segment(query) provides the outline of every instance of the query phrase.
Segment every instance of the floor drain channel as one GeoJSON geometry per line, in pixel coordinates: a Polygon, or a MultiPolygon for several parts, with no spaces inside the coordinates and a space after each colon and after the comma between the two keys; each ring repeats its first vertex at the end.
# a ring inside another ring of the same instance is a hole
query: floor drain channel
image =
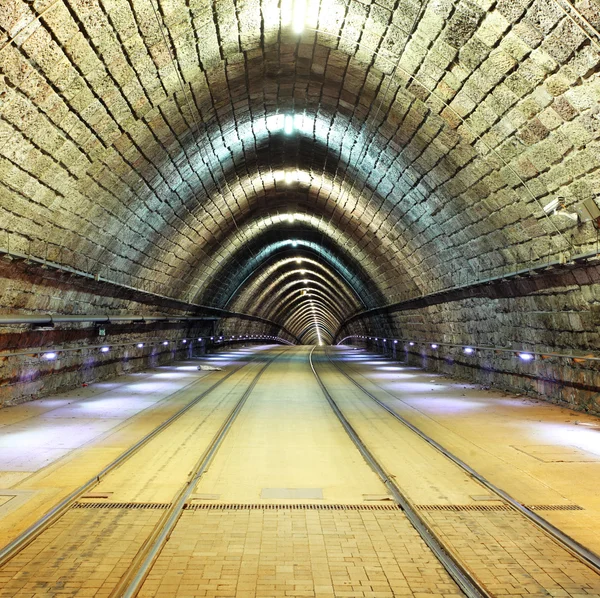
{"type": "Polygon", "coordinates": [[[144,503],[122,502],[77,502],[71,507],[74,509],[121,509],[140,510],[144,509],[159,510],[167,509],[172,505],[169,503],[144,503]]]}
{"type": "MultiPolygon", "coordinates": [[[[184,505],[184,510],[309,510],[332,511],[396,511],[401,509],[397,504],[291,504],[228,503],[189,503],[184,505]]],[[[141,510],[164,510],[170,507],[171,503],[102,502],[101,502],[77,502],[71,507],[75,509],[118,509],[141,510]]],[[[419,511],[465,512],[506,512],[514,510],[511,506],[506,504],[446,505],[414,505],[419,511]]],[[[531,511],[581,511],[585,509],[581,506],[572,504],[564,504],[560,505],[526,505],[531,511]]]]}
{"type": "Polygon", "coordinates": [[[433,511],[456,512],[492,512],[511,511],[513,508],[505,504],[489,505],[491,504],[461,505],[435,504],[433,505],[416,505],[416,509],[424,511],[433,511]]]}
{"type": "Polygon", "coordinates": [[[242,503],[230,504],[219,504],[193,503],[184,505],[184,510],[308,510],[331,511],[397,511],[401,509],[395,504],[370,505],[354,504],[260,504],[254,503],[246,504],[242,503]]]}
{"type": "Polygon", "coordinates": [[[527,509],[528,508],[533,511],[581,511],[586,509],[578,505],[572,504],[561,504],[559,505],[527,505],[527,509]]]}
{"type": "MultiPolygon", "coordinates": [[[[416,505],[416,508],[423,511],[467,512],[505,512],[514,510],[511,506],[506,504],[500,504],[492,505],[488,504],[466,505],[416,505]]],[[[524,505],[529,509],[533,511],[577,511],[584,510],[582,506],[570,504],[564,505],[524,505]]]]}

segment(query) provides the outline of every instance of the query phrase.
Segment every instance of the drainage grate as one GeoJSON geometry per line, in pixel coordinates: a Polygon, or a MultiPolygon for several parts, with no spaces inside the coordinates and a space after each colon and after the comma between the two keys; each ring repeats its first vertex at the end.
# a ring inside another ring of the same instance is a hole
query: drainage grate
{"type": "Polygon", "coordinates": [[[384,504],[380,505],[374,504],[365,505],[359,504],[261,504],[252,503],[248,504],[239,503],[235,504],[193,503],[184,505],[184,510],[309,510],[332,511],[343,511],[347,510],[356,511],[397,511],[401,509],[397,504],[384,504]]]}
{"type": "Polygon", "coordinates": [[[491,505],[487,504],[465,505],[446,505],[442,504],[440,505],[415,505],[418,510],[429,511],[462,512],[469,511],[484,512],[510,511],[513,509],[509,505],[503,504],[491,505]]]}
{"type": "Polygon", "coordinates": [[[130,509],[139,510],[143,509],[162,510],[167,509],[172,505],[169,503],[145,503],[123,502],[77,502],[71,507],[74,509],[130,509]]]}
{"type": "Polygon", "coordinates": [[[561,504],[559,505],[527,505],[527,509],[528,508],[533,511],[578,511],[585,510],[584,508],[578,505],[572,504],[561,504]]]}
{"type": "MultiPolygon", "coordinates": [[[[184,510],[294,510],[355,511],[397,511],[402,509],[396,504],[296,504],[221,503],[189,503],[184,505],[184,510]]],[[[165,510],[171,507],[171,503],[102,502],[77,502],[71,508],[76,509],[118,509],[141,510],[165,510]]],[[[514,510],[511,506],[506,504],[476,504],[474,505],[415,505],[416,509],[424,511],[465,512],[505,512],[514,510]]],[[[582,506],[571,504],[563,504],[561,505],[525,505],[533,511],[579,511],[584,510],[582,506]]]]}
{"type": "MultiPolygon", "coordinates": [[[[465,512],[505,512],[514,510],[509,504],[498,504],[494,505],[484,504],[478,504],[476,505],[416,505],[417,509],[425,511],[465,512]]],[[[529,509],[533,511],[577,511],[584,510],[582,506],[570,504],[565,504],[561,505],[524,505],[529,509]]]]}

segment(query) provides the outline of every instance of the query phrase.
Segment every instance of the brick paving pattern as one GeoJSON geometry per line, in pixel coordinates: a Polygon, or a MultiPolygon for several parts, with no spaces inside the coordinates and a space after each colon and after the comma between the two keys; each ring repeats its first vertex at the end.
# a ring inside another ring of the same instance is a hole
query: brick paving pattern
{"type": "Polygon", "coordinates": [[[140,598],[175,596],[180,598],[205,597],[265,598],[290,596],[329,597],[382,597],[403,596],[445,598],[460,596],[460,591],[400,512],[282,510],[274,511],[251,510],[215,511],[185,512],[139,594],[140,598]]]}
{"type": "Polygon", "coordinates": [[[104,509],[89,511],[70,511],[0,570],[0,598],[47,598],[76,596],[81,597],[106,597],[125,571],[133,558],[160,518],[162,511],[117,509],[119,510],[104,509]]]}
{"type": "Polygon", "coordinates": [[[492,595],[535,598],[550,596],[579,597],[600,597],[600,576],[593,571],[552,540],[534,525],[517,512],[427,512],[421,514],[438,535],[445,546],[459,555],[461,561],[480,581],[492,595]]]}

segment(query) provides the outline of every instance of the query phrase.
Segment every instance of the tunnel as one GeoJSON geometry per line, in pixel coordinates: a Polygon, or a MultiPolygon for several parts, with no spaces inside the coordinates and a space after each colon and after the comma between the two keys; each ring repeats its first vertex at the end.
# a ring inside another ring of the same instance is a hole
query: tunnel
{"type": "Polygon", "coordinates": [[[600,3],[587,0],[0,0],[0,452],[0,596],[415,596],[600,595],[598,527],[600,480],[600,3]],[[49,541],[66,560],[48,554],[49,541]],[[105,537],[98,551],[85,543],[105,537]],[[261,542],[252,535],[261,520],[261,542]]]}

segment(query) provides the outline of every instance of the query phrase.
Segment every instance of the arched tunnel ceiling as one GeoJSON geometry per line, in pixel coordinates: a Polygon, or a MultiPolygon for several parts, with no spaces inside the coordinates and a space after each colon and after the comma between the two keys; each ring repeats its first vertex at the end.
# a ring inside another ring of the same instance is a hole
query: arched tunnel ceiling
{"type": "Polygon", "coordinates": [[[566,207],[595,194],[598,166],[598,28],[600,12],[594,0],[584,0],[573,15],[557,0],[398,1],[308,0],[300,35],[286,21],[294,7],[293,1],[73,0],[7,0],[0,5],[0,232],[14,248],[96,273],[109,267],[126,285],[154,289],[178,298],[273,318],[313,342],[319,335],[328,341],[343,320],[356,311],[456,284],[474,272],[492,275],[512,265],[586,248],[597,242],[594,229],[542,209],[559,194],[566,207]],[[291,257],[305,260],[315,287],[313,302],[293,296],[291,257]],[[316,325],[305,331],[309,311],[316,325]]]}

